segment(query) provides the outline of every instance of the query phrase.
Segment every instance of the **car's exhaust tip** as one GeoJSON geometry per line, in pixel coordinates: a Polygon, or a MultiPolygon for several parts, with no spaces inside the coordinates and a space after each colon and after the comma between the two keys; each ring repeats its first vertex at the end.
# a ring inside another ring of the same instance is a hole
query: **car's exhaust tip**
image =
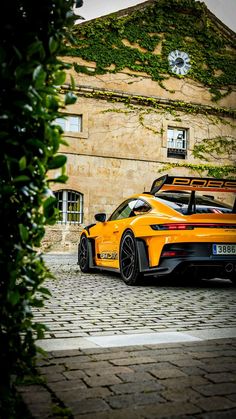
{"type": "Polygon", "coordinates": [[[228,274],[229,273],[233,272],[234,268],[234,267],[233,263],[227,263],[225,266],[225,270],[228,274]]]}

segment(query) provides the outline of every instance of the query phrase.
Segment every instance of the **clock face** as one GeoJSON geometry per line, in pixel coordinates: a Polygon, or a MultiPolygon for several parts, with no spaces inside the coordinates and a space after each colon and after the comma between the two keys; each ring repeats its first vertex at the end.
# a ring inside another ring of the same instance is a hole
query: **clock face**
{"type": "Polygon", "coordinates": [[[177,50],[173,51],[168,55],[169,66],[170,65],[172,72],[178,75],[186,75],[190,69],[191,67],[190,63],[190,59],[189,55],[185,52],[177,50]]]}

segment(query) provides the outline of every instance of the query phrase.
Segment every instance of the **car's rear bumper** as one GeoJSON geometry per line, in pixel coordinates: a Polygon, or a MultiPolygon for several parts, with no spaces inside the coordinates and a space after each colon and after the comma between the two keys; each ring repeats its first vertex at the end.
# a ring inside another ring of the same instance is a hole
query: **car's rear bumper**
{"type": "Polygon", "coordinates": [[[176,251],[176,256],[164,256],[160,258],[160,262],[158,266],[150,267],[148,262],[147,251],[143,242],[138,241],[137,246],[138,247],[139,265],[140,271],[145,275],[153,275],[157,274],[161,276],[175,274],[185,275],[187,273],[193,270],[206,278],[220,277],[221,278],[231,278],[236,276],[236,255],[225,255],[217,256],[212,254],[212,243],[177,243],[164,245],[162,253],[176,251]]]}

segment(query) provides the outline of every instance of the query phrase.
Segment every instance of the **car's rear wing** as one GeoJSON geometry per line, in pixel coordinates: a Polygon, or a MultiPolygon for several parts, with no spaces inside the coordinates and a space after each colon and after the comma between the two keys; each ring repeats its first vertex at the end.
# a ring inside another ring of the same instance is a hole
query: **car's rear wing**
{"type": "Polygon", "coordinates": [[[193,191],[224,192],[231,192],[236,193],[236,180],[224,179],[207,178],[193,177],[185,177],[164,175],[153,182],[150,193],[154,195],[159,191],[169,190],[176,191],[180,190],[187,191],[193,191]]]}
{"type": "MultiPolygon", "coordinates": [[[[210,178],[188,177],[172,176],[164,175],[153,182],[151,189],[150,194],[154,195],[161,190],[162,191],[191,191],[188,207],[187,214],[191,214],[195,213],[196,208],[195,197],[195,191],[222,192],[227,192],[236,193],[236,180],[210,178]]],[[[236,198],[234,204],[232,211],[234,214],[236,211],[236,198]]]]}

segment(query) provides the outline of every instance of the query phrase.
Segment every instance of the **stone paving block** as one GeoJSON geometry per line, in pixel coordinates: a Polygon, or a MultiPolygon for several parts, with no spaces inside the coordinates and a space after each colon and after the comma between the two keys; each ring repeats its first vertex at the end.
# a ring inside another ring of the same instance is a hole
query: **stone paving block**
{"type": "Polygon", "coordinates": [[[112,366],[112,365],[104,369],[100,368],[87,369],[83,371],[86,376],[89,377],[93,377],[110,374],[128,373],[132,373],[133,371],[130,367],[116,366],[112,366]]]}
{"type": "Polygon", "coordinates": [[[140,413],[138,412],[137,407],[133,407],[124,409],[104,411],[102,412],[96,412],[96,416],[95,417],[94,413],[88,414],[76,414],[73,419],[141,419],[145,418],[144,412],[140,413]]]}
{"type": "Polygon", "coordinates": [[[62,380],[66,380],[65,376],[61,373],[57,373],[49,372],[51,373],[42,374],[42,378],[44,378],[45,379],[47,383],[57,382],[61,382],[62,380]]]}
{"type": "Polygon", "coordinates": [[[35,403],[29,404],[29,403],[27,404],[28,410],[33,418],[36,419],[47,419],[52,418],[52,411],[53,405],[51,405],[39,403],[38,404],[34,402],[35,403]]]}
{"type": "Polygon", "coordinates": [[[118,373],[117,376],[125,383],[129,382],[130,383],[137,382],[141,381],[141,382],[153,380],[155,379],[150,373],[146,372],[139,373],[134,371],[131,373],[118,373]]]}
{"type": "Polygon", "coordinates": [[[156,403],[165,402],[165,399],[158,394],[158,392],[154,391],[155,392],[146,393],[142,393],[128,394],[106,397],[106,401],[110,406],[111,408],[116,409],[120,409],[129,407],[134,406],[141,406],[148,405],[156,403]]]}
{"type": "Polygon", "coordinates": [[[86,384],[80,379],[76,379],[78,380],[65,380],[58,382],[56,382],[48,383],[48,387],[54,392],[56,393],[58,391],[66,391],[77,390],[79,391],[87,388],[86,384]]]}
{"type": "Polygon", "coordinates": [[[63,372],[63,376],[68,380],[75,380],[86,377],[86,373],[85,375],[84,371],[78,370],[73,370],[71,371],[65,371],[63,372]]]}
{"type": "Polygon", "coordinates": [[[192,366],[190,367],[197,366],[201,368],[204,364],[203,365],[202,361],[197,360],[185,357],[185,358],[176,359],[172,359],[172,364],[173,364],[180,367],[185,367],[192,366]]]}
{"type": "Polygon", "coordinates": [[[187,375],[195,376],[199,375],[200,376],[206,376],[206,372],[201,368],[197,366],[182,366],[181,369],[181,371],[187,375]]]}
{"type": "Polygon", "coordinates": [[[184,388],[189,387],[201,385],[208,385],[209,383],[210,382],[203,377],[201,376],[189,376],[185,377],[180,377],[163,379],[160,381],[163,386],[171,388],[172,387],[176,388],[180,387],[184,389],[184,388]]]}
{"type": "Polygon", "coordinates": [[[228,395],[227,396],[227,397],[229,400],[236,401],[236,393],[228,395]]]}
{"type": "Polygon", "coordinates": [[[27,386],[20,391],[21,394],[23,398],[27,403],[32,404],[41,404],[39,403],[46,404],[51,404],[51,398],[50,394],[43,386],[39,385],[35,385],[33,386],[27,386]]]}
{"type": "Polygon", "coordinates": [[[236,402],[231,401],[225,397],[217,396],[211,396],[213,397],[198,398],[195,403],[205,411],[217,411],[217,410],[221,411],[229,409],[236,408],[236,402]]]}
{"type": "Polygon", "coordinates": [[[147,364],[155,362],[155,358],[147,357],[127,357],[129,358],[114,359],[110,361],[112,364],[121,366],[143,364],[147,364]]]}
{"type": "Polygon", "coordinates": [[[198,359],[196,360],[200,360],[204,359],[207,360],[209,358],[213,358],[217,359],[220,355],[221,357],[224,356],[221,352],[223,351],[212,351],[212,349],[208,351],[206,351],[194,352],[194,351],[187,353],[192,357],[198,359]]]}
{"type": "Polygon", "coordinates": [[[81,353],[81,354],[76,355],[72,356],[67,356],[60,359],[56,362],[64,363],[68,362],[73,363],[83,364],[84,363],[92,362],[92,360],[90,356],[86,355],[81,353]]]}
{"type": "MultiPolygon", "coordinates": [[[[99,362],[93,361],[92,360],[89,362],[83,362],[80,366],[80,368],[84,370],[84,371],[94,369],[99,370],[104,370],[104,369],[109,367],[110,365],[111,364],[107,361],[97,361],[99,362]]],[[[70,370],[78,369],[78,363],[76,360],[75,362],[73,358],[68,359],[65,364],[67,369],[70,370]]]]}
{"type": "MultiPolygon", "coordinates": [[[[214,365],[221,364],[235,364],[236,358],[235,353],[234,356],[229,356],[223,355],[219,357],[214,358],[214,365]]],[[[201,360],[202,362],[209,362],[209,360],[208,358],[204,360],[204,359],[201,360]]],[[[234,367],[234,365],[231,365],[231,367],[234,367]]]]}
{"type": "Polygon", "coordinates": [[[216,365],[212,363],[203,363],[205,364],[201,365],[201,369],[207,373],[217,373],[232,372],[233,369],[234,371],[236,367],[233,363],[227,364],[222,362],[221,364],[216,364],[216,365]]]}
{"type": "Polygon", "coordinates": [[[223,395],[227,395],[234,394],[236,391],[236,384],[232,383],[224,383],[223,385],[220,383],[216,383],[218,384],[213,384],[203,385],[193,386],[193,388],[201,394],[207,396],[223,395]]]}
{"type": "Polygon", "coordinates": [[[75,415],[83,413],[92,413],[97,414],[97,412],[106,411],[110,411],[110,408],[107,403],[103,400],[99,398],[96,398],[92,399],[86,399],[73,402],[70,403],[70,408],[72,412],[73,415],[75,415]]]}
{"type": "Polygon", "coordinates": [[[88,388],[84,390],[58,391],[57,392],[57,397],[66,405],[70,406],[71,401],[72,402],[77,402],[86,399],[91,399],[95,398],[95,399],[99,398],[103,399],[113,394],[112,393],[107,387],[95,387],[93,388],[88,388]]]}
{"type": "Polygon", "coordinates": [[[223,411],[216,411],[204,413],[195,416],[199,419],[235,419],[236,415],[236,409],[231,409],[233,410],[223,411]]]}
{"type": "Polygon", "coordinates": [[[139,372],[143,371],[147,371],[151,373],[152,373],[152,371],[163,369],[168,369],[173,367],[173,365],[167,362],[160,362],[160,363],[142,364],[137,365],[133,365],[131,366],[134,371],[139,372]]]}
{"type": "Polygon", "coordinates": [[[138,409],[138,414],[144,415],[145,419],[169,418],[173,416],[178,412],[178,417],[181,419],[183,415],[192,414],[196,414],[202,411],[201,410],[201,409],[193,404],[189,403],[177,402],[169,402],[167,403],[159,403],[152,405],[147,406],[143,408],[138,409]]]}
{"type": "Polygon", "coordinates": [[[84,378],[84,382],[90,387],[91,387],[110,386],[116,384],[118,384],[122,382],[121,379],[114,375],[106,374],[107,375],[99,376],[94,376],[90,378],[84,378]]]}
{"type": "Polygon", "coordinates": [[[138,393],[145,392],[145,393],[150,392],[162,390],[164,388],[162,384],[161,384],[156,381],[151,380],[149,381],[140,382],[129,384],[131,383],[125,383],[114,385],[110,387],[111,391],[115,393],[116,394],[130,394],[138,392],[138,393]]]}
{"type": "Polygon", "coordinates": [[[236,374],[234,373],[226,372],[224,373],[219,373],[205,374],[204,377],[211,381],[215,383],[223,383],[232,382],[236,382],[236,374]]]}
{"type": "Polygon", "coordinates": [[[92,354],[91,357],[92,360],[101,360],[99,361],[105,360],[109,360],[107,361],[114,359],[125,358],[127,355],[127,351],[121,351],[121,350],[118,352],[109,352],[111,351],[104,353],[92,354]]]}
{"type": "Polygon", "coordinates": [[[153,374],[156,378],[161,379],[177,377],[186,377],[187,375],[179,369],[178,368],[172,367],[172,368],[156,370],[152,370],[152,376],[153,374]]]}
{"type": "Polygon", "coordinates": [[[38,418],[40,419],[45,418],[45,419],[50,417],[53,403],[50,394],[43,386],[39,385],[30,385],[28,386],[21,386],[18,390],[20,393],[22,398],[33,418],[38,418]]]}
{"type": "Polygon", "coordinates": [[[40,374],[60,373],[64,371],[65,369],[66,368],[62,365],[56,365],[48,364],[50,365],[39,367],[38,366],[38,370],[40,374]]]}
{"type": "Polygon", "coordinates": [[[168,386],[165,390],[161,391],[161,395],[168,401],[174,402],[178,402],[182,401],[185,402],[190,401],[188,402],[196,403],[196,402],[199,397],[199,393],[190,388],[184,388],[180,387],[176,388],[168,388],[168,386]]]}
{"type": "Polygon", "coordinates": [[[197,358],[195,359],[208,358],[215,358],[224,359],[224,358],[233,356],[234,360],[235,358],[235,350],[232,350],[231,347],[228,351],[227,349],[223,351],[221,350],[223,349],[218,348],[218,350],[213,350],[209,348],[209,350],[207,351],[199,351],[195,352],[193,351],[189,351],[189,354],[191,354],[191,356],[197,358]]]}

